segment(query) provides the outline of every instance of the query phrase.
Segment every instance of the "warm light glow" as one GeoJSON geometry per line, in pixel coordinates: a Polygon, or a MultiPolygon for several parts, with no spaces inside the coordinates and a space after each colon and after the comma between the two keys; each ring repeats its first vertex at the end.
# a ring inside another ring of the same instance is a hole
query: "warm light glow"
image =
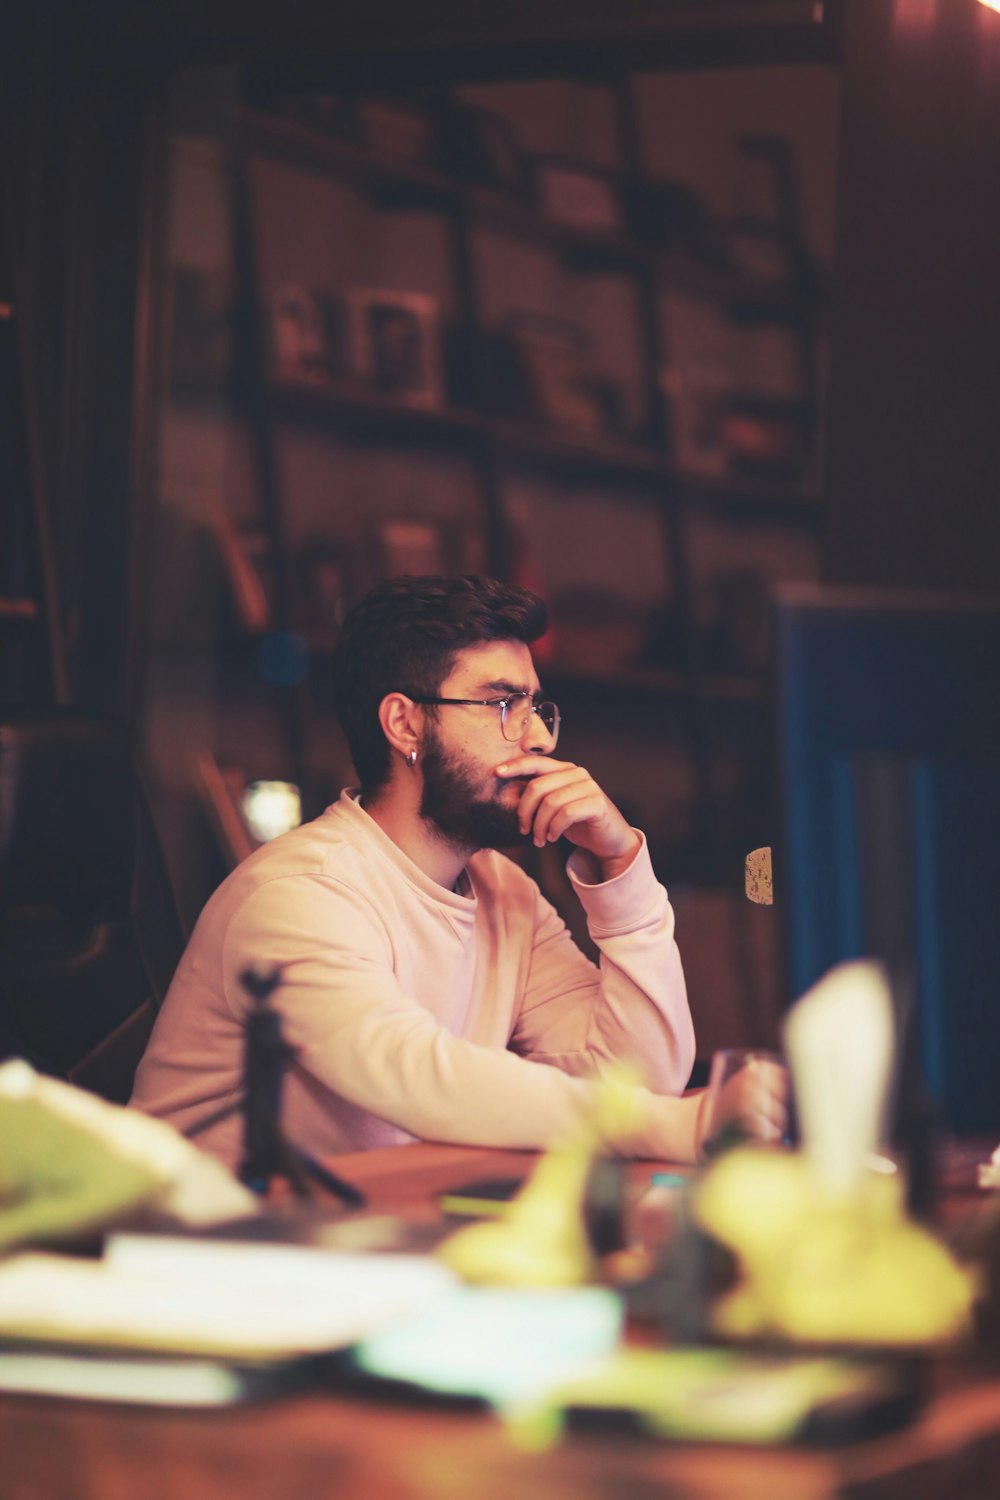
{"type": "Polygon", "coordinates": [[[980,0],[980,4],[989,9],[1000,14],[1000,0],[980,0]]]}
{"type": "Polygon", "coordinates": [[[242,803],[244,816],[254,837],[260,842],[266,842],[298,825],[301,820],[301,802],[299,790],[294,784],[281,781],[256,781],[247,786],[242,803]]]}

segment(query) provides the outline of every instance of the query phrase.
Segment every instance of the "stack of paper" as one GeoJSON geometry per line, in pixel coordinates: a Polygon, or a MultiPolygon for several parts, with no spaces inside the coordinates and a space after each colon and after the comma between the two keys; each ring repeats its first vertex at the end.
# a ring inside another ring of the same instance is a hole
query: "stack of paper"
{"type": "Polygon", "coordinates": [[[428,1311],[453,1288],[456,1279],[438,1262],[418,1256],[353,1255],[304,1247],[133,1235],[110,1237],[104,1259],[89,1260],[44,1253],[24,1253],[0,1264],[0,1389],[43,1390],[88,1397],[195,1404],[236,1399],[247,1392],[246,1367],[294,1360],[343,1347],[396,1322],[428,1311]]]}

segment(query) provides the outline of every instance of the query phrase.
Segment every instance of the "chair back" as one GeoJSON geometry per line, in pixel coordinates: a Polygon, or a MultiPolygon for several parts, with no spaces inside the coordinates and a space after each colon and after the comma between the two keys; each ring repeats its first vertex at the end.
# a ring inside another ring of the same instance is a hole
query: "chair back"
{"type": "Polygon", "coordinates": [[[0,1056],[22,1056],[41,1071],[78,1083],[118,1103],[127,1101],[136,1067],[184,946],[185,936],[156,831],[123,728],[111,720],[73,708],[0,713],[0,1056]]]}

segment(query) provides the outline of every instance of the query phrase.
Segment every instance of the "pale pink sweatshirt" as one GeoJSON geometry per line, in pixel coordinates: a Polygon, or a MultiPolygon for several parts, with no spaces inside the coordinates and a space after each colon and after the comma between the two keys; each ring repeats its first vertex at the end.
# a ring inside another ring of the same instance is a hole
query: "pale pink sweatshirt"
{"type": "MultiPolygon", "coordinates": [[[[576,850],[567,867],[601,954],[600,971],[583,955],[533,881],[512,860],[490,851],[469,860],[465,894],[450,893],[423,874],[362,809],[355,793],[347,792],[320,817],[258,850],[231,874],[208,901],[179,966],[136,1077],[131,1103],[187,1132],[237,1098],[241,1088],[245,1019],[251,1004],[238,978],[249,965],[283,965],[283,980],[274,1000],[296,1055],[284,1078],[282,1123],[289,1140],[318,1156],[421,1139],[512,1148],[541,1148],[570,1131],[588,1108],[601,1063],[629,1059],[642,1071],[640,1127],[614,1144],[637,1155],[692,1160],[696,1154],[697,1097],[672,1098],[684,1088],[695,1055],[693,1030],[668,896],[653,874],[645,842],[628,870],[603,884],[589,855],[576,850]]],[[[238,1112],[194,1137],[233,1167],[242,1151],[238,1112]]]]}

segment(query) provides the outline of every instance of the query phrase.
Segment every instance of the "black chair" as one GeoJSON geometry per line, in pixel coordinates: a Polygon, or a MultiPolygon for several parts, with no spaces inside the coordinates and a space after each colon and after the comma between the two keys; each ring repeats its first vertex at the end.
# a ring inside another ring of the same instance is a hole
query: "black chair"
{"type": "Polygon", "coordinates": [[[0,714],[0,1057],[22,1056],[38,1070],[68,1080],[121,1104],[128,1101],[135,1069],[184,946],[185,935],[152,819],[123,728],[110,720],[71,708],[0,714]]]}

